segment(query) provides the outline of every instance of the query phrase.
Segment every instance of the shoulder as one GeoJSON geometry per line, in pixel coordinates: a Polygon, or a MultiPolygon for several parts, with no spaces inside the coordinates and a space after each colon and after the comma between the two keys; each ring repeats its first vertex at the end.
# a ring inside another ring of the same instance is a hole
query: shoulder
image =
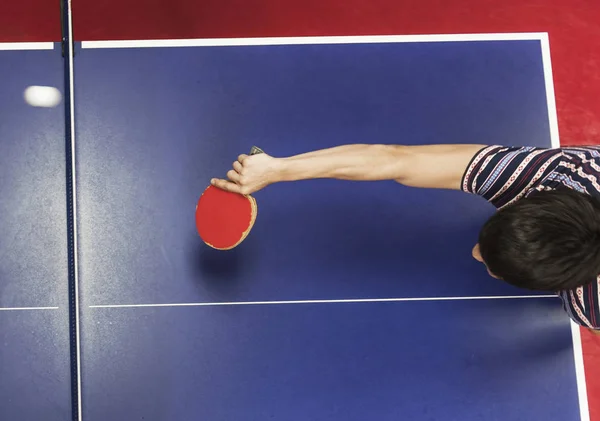
{"type": "Polygon", "coordinates": [[[498,208],[511,204],[535,190],[548,190],[560,187],[567,187],[587,194],[600,195],[600,146],[592,146],[549,148],[526,146],[510,146],[492,145],[481,149],[474,155],[465,171],[461,184],[461,190],[484,197],[498,208]]]}
{"type": "Polygon", "coordinates": [[[556,168],[558,163],[563,157],[562,149],[553,149],[528,146],[507,146],[493,145],[482,149],[474,155],[465,172],[462,182],[461,190],[481,196],[489,201],[497,207],[501,207],[521,198],[530,190],[536,187],[545,180],[556,168]]]}

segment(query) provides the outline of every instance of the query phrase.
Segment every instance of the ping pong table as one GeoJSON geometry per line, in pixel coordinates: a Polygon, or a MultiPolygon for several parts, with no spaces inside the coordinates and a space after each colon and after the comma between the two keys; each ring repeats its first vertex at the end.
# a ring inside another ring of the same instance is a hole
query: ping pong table
{"type": "Polygon", "coordinates": [[[0,53],[3,96],[0,120],[2,209],[1,254],[2,391],[1,419],[164,420],[503,420],[585,420],[587,415],[578,330],[570,323],[557,297],[522,291],[488,277],[483,267],[469,257],[480,225],[494,210],[480,199],[459,192],[412,189],[390,182],[362,183],[322,180],[275,185],[257,194],[258,220],[250,236],[238,248],[224,253],[205,247],[195,232],[193,213],[197,198],[210,178],[225,172],[237,155],[255,144],[277,157],[348,143],[475,143],[559,146],[546,34],[473,35],[469,36],[325,37],[249,39],[78,42],[66,82],[59,44],[7,46],[0,53]],[[67,108],[33,109],[22,103],[22,89],[30,83],[58,86],[66,93],[67,108]]]}

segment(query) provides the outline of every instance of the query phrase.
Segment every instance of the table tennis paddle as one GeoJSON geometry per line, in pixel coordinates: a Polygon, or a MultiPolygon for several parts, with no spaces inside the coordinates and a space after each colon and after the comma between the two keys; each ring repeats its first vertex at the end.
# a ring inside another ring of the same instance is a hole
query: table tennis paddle
{"type": "MultiPolygon", "coordinates": [[[[197,203],[195,218],[197,230],[202,240],[210,247],[220,250],[229,250],[240,244],[248,235],[254,224],[257,214],[257,206],[256,201],[252,196],[229,192],[210,185],[204,191],[197,203]]],[[[250,155],[264,153],[259,147],[252,147],[250,155]]]]}

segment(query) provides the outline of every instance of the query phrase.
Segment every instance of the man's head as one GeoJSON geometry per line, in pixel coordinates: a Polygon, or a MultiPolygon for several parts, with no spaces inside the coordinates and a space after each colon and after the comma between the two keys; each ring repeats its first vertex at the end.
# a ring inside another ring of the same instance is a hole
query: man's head
{"type": "Polygon", "coordinates": [[[473,256],[484,263],[491,275],[516,286],[532,290],[555,291],[574,288],[593,281],[600,273],[600,201],[593,197],[566,188],[558,190],[537,192],[498,211],[487,221],[480,232],[478,245],[473,249],[473,256]]]}

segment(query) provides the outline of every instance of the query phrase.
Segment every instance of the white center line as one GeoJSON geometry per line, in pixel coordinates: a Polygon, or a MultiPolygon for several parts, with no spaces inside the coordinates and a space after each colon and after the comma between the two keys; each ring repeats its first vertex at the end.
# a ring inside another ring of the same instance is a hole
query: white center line
{"type": "Polygon", "coordinates": [[[43,310],[57,310],[60,308],[58,307],[0,307],[0,311],[24,311],[43,310]]]}
{"type": "Polygon", "coordinates": [[[559,298],[555,295],[530,295],[528,296],[481,296],[459,297],[416,297],[394,298],[349,299],[304,300],[266,301],[251,301],[229,302],[207,302],[185,303],[166,303],[144,304],[120,304],[92,305],[88,308],[135,308],[158,307],[199,307],[222,306],[279,305],[308,304],[358,303],[374,303],[397,302],[447,301],[476,300],[491,300],[514,299],[551,298],[559,298]]]}

